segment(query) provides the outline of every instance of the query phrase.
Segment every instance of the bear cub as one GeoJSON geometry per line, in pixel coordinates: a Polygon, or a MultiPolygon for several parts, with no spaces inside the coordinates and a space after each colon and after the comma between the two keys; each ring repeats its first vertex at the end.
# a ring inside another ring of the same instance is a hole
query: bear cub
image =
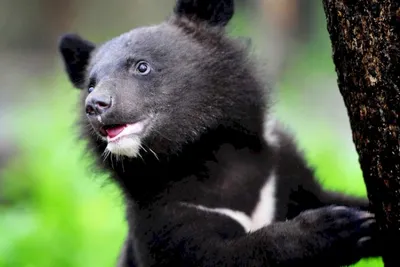
{"type": "Polygon", "coordinates": [[[267,267],[304,266],[341,266],[355,263],[363,258],[380,256],[375,218],[368,210],[368,199],[352,197],[322,189],[309,166],[289,134],[269,113],[269,89],[262,72],[251,57],[246,43],[226,33],[226,27],[234,14],[234,0],[177,0],[170,16],[159,24],[137,28],[97,45],[75,34],[66,34],[60,38],[59,49],[66,72],[73,86],[80,89],[79,108],[81,133],[101,170],[108,173],[120,188],[126,202],[126,213],[129,230],[117,264],[121,267],[134,266],[244,266],[267,267]]]}

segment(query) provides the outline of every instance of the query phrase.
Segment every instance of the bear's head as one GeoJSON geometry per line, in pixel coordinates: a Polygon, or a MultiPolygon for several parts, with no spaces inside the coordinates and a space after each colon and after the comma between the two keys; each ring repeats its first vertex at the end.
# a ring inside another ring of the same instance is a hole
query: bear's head
{"type": "Polygon", "coordinates": [[[133,158],[143,153],[166,154],[179,152],[183,146],[195,142],[205,133],[210,133],[218,128],[235,129],[261,135],[264,110],[264,86],[258,77],[258,68],[248,56],[246,43],[237,38],[229,37],[225,32],[226,25],[232,19],[234,7],[233,0],[178,0],[171,16],[165,21],[159,24],[134,29],[99,45],[86,40],[75,34],[67,34],[61,37],[59,47],[68,77],[75,87],[81,89],[82,98],[80,103],[85,137],[112,154],[133,158]]]}

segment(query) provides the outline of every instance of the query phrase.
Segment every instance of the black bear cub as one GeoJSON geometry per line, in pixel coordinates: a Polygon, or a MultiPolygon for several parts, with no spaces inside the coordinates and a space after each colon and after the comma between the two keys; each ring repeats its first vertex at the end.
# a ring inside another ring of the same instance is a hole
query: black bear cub
{"type": "Polygon", "coordinates": [[[98,46],[74,34],[67,34],[60,38],[59,49],[69,78],[75,87],[81,89],[80,111],[81,115],[80,126],[89,149],[98,160],[99,166],[110,175],[120,187],[126,201],[126,209],[129,231],[117,264],[121,266],[149,267],[154,266],[250,266],[254,267],[315,266],[339,266],[352,264],[363,258],[379,256],[374,216],[369,212],[367,199],[360,199],[322,190],[292,139],[268,113],[268,87],[254,60],[249,57],[247,43],[229,36],[223,31],[235,12],[233,0],[178,0],[170,17],[160,24],[134,29],[98,46]]]}

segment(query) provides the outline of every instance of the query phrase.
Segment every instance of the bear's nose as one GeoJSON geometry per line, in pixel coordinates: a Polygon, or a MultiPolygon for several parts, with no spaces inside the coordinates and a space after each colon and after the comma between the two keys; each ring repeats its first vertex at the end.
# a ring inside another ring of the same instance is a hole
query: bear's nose
{"type": "Polygon", "coordinates": [[[100,95],[93,95],[88,98],[86,102],[86,113],[89,115],[101,115],[105,113],[112,105],[112,100],[110,96],[100,95]]]}

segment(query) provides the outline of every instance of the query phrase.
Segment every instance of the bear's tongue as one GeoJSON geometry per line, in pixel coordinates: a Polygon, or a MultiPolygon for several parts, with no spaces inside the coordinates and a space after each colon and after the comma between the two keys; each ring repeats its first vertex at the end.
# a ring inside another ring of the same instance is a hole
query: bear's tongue
{"type": "Polygon", "coordinates": [[[116,125],[118,126],[114,126],[106,129],[107,134],[109,138],[113,138],[119,135],[126,127],[126,125],[116,125]]]}

